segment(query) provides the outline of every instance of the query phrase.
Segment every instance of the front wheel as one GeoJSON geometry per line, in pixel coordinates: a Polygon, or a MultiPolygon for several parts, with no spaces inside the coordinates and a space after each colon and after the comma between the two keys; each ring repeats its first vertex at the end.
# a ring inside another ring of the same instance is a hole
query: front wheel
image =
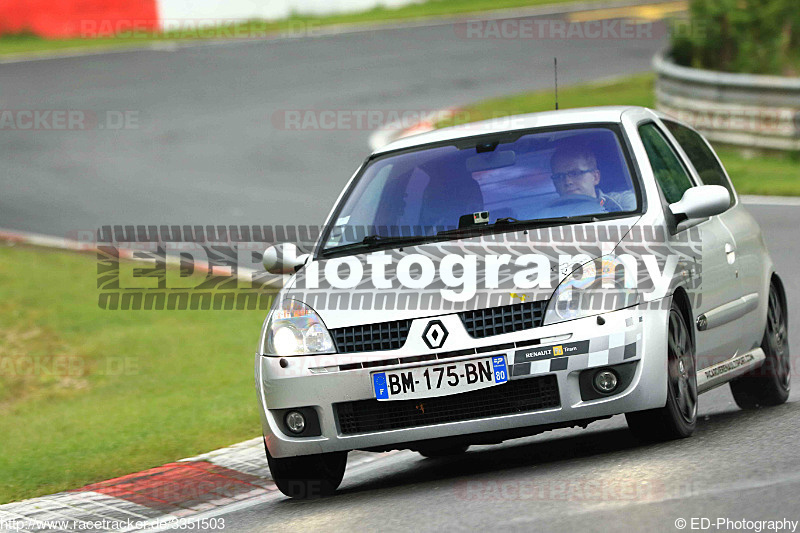
{"type": "Polygon", "coordinates": [[[331,495],[336,491],[343,478],[347,460],[347,452],[339,452],[284,458],[273,458],[267,449],[266,454],[272,478],[278,488],[284,495],[298,499],[313,499],[331,495]]]}
{"type": "Polygon", "coordinates": [[[650,410],[626,413],[626,420],[631,431],[642,440],[669,440],[688,437],[693,433],[696,425],[697,405],[698,394],[694,345],[684,314],[673,300],[669,315],[667,367],[668,393],[667,400],[664,407],[650,410]]]}
{"type": "Polygon", "coordinates": [[[788,338],[788,321],[783,299],[774,280],[769,292],[767,323],[761,345],[766,357],[762,366],[730,382],[730,387],[735,401],[741,409],[752,409],[764,406],[774,406],[784,403],[789,397],[791,381],[791,368],[788,338]]]}

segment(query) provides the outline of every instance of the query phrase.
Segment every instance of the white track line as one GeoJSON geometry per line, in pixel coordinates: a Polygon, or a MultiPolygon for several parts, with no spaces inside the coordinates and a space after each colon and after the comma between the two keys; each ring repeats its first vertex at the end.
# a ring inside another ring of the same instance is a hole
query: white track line
{"type": "Polygon", "coordinates": [[[800,206],[800,197],[774,196],[741,195],[740,198],[743,203],[749,205],[766,205],[787,206],[796,207],[800,206]]]}
{"type": "MultiPolygon", "coordinates": [[[[72,239],[0,228],[0,242],[9,242],[51,249],[65,250],[82,253],[95,253],[102,252],[97,245],[114,246],[115,243],[80,242],[72,239]]],[[[117,247],[118,257],[122,259],[149,262],[148,258],[139,257],[136,252],[145,251],[152,251],[152,246],[159,243],[142,243],[144,247],[140,250],[121,248],[117,247]]],[[[202,272],[209,272],[213,275],[225,276],[230,275],[229,268],[212,265],[206,262],[196,261],[194,266],[202,272]]],[[[237,271],[237,279],[244,281],[252,281],[254,275],[260,271],[240,267],[237,271]]],[[[178,255],[167,255],[166,264],[173,267],[179,267],[181,259],[178,255]]]]}

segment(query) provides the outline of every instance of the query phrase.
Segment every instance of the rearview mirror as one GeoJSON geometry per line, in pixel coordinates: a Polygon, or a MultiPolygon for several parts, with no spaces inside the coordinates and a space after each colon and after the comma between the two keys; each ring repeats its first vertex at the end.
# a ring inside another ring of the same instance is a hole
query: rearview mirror
{"type": "Polygon", "coordinates": [[[675,221],[679,224],[685,221],[696,219],[702,219],[720,214],[726,210],[730,205],[730,194],[725,187],[718,185],[704,185],[687,189],[680,201],[670,204],[669,208],[671,212],[675,217],[675,221]]]}
{"type": "Polygon", "coordinates": [[[466,167],[468,171],[472,173],[498,169],[514,165],[516,161],[516,153],[511,150],[503,150],[488,153],[484,153],[470,157],[466,161],[466,167]]]}
{"type": "Polygon", "coordinates": [[[307,260],[310,254],[302,253],[294,243],[282,243],[267,248],[263,255],[263,264],[266,271],[272,274],[294,274],[307,260]]]}

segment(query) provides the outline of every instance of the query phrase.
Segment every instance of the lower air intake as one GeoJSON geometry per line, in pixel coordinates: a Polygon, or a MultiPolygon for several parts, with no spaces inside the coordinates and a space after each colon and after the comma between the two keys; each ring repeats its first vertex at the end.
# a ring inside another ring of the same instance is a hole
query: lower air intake
{"type": "Polygon", "coordinates": [[[339,403],[334,405],[341,434],[356,434],[424,426],[526,412],[561,406],[557,379],[555,374],[537,377],[510,381],[506,384],[454,395],[425,399],[390,401],[365,400],[339,403]]]}

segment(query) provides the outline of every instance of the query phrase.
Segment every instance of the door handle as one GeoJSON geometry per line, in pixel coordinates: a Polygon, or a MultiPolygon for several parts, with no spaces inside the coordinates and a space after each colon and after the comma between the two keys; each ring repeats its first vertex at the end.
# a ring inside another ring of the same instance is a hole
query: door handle
{"type": "Polygon", "coordinates": [[[736,257],[736,250],[734,246],[730,243],[725,243],[725,252],[728,264],[732,265],[735,261],[736,257]]]}

